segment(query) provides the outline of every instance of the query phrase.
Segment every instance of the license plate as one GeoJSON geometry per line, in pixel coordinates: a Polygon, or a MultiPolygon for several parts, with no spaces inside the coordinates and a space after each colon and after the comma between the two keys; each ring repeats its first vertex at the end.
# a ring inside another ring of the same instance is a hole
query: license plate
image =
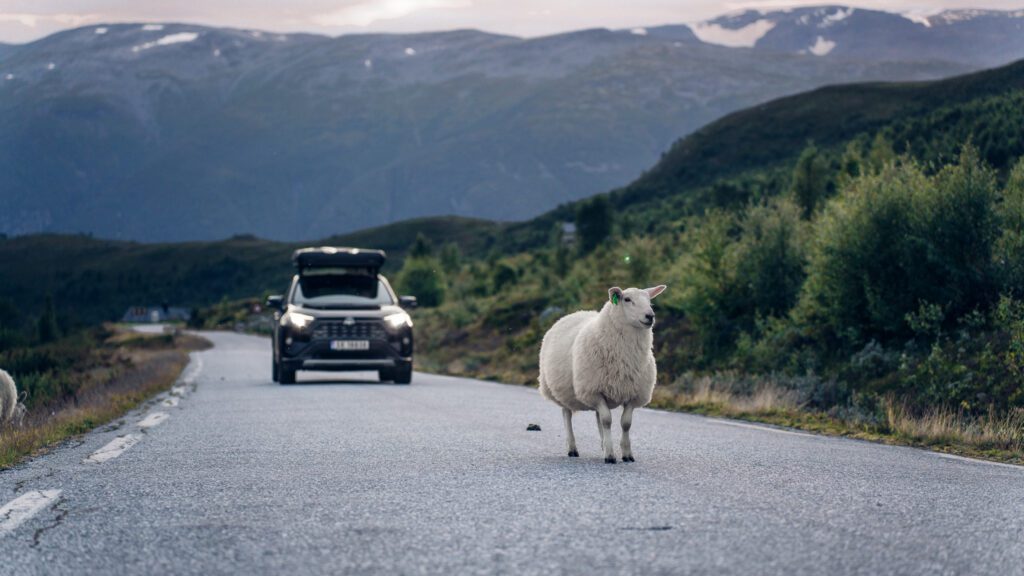
{"type": "Polygon", "coordinates": [[[369,340],[333,340],[330,344],[330,349],[338,351],[364,351],[369,350],[369,340]]]}

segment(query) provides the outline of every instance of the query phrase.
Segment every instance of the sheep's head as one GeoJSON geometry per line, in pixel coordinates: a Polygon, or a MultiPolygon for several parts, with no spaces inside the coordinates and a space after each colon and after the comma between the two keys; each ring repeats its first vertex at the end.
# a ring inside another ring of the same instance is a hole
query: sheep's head
{"type": "Polygon", "coordinates": [[[612,318],[626,325],[641,329],[651,329],[654,325],[655,315],[650,302],[667,288],[664,284],[654,287],[645,289],[633,288],[622,289],[618,287],[611,287],[608,292],[611,306],[610,311],[612,318]]]}

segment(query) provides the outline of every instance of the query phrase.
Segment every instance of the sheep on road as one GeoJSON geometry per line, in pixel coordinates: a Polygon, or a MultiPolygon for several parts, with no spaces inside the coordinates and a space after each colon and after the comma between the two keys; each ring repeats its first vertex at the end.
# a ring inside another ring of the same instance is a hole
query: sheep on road
{"type": "Polygon", "coordinates": [[[595,410],[606,463],[616,463],[611,434],[612,409],[623,406],[621,421],[622,433],[620,446],[624,463],[634,461],[629,438],[633,410],[650,403],[656,379],[656,366],[652,348],[655,316],[650,301],[666,289],[665,285],[645,289],[612,287],[608,291],[609,299],[599,312],[581,311],[562,317],[545,335],[540,350],[539,388],[543,396],[561,406],[566,430],[568,455],[577,458],[578,453],[572,427],[572,412],[595,410]]]}

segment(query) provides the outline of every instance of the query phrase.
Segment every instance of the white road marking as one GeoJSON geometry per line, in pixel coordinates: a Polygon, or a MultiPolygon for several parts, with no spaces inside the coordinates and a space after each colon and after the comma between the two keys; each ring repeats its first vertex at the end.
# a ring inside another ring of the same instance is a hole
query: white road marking
{"type": "Polygon", "coordinates": [[[178,405],[179,401],[179,396],[171,396],[162,401],[162,405],[169,407],[174,407],[178,405]]]}
{"type": "Polygon", "coordinates": [[[91,454],[85,461],[87,463],[102,463],[117,457],[125,451],[139,442],[143,438],[139,435],[130,434],[116,438],[103,447],[91,454]]]}
{"type": "Polygon", "coordinates": [[[961,461],[976,464],[983,464],[1010,468],[1020,471],[1024,471],[1024,467],[1017,465],[966,457],[957,455],[938,452],[932,452],[937,456],[948,459],[961,461]]]}
{"type": "Polygon", "coordinates": [[[152,428],[162,423],[170,417],[166,412],[153,412],[137,423],[137,426],[141,428],[152,428]]]}
{"type": "Polygon", "coordinates": [[[195,361],[192,365],[192,367],[182,380],[185,385],[192,385],[201,372],[204,366],[203,361],[201,357],[196,356],[195,361]]]}
{"type": "Polygon", "coordinates": [[[37,490],[26,493],[0,508],[0,537],[12,532],[24,522],[32,517],[58,498],[61,493],[60,488],[50,490],[37,490]]]}
{"type": "Polygon", "coordinates": [[[818,435],[765,426],[715,418],[708,418],[710,421],[722,424],[738,427],[763,431],[807,437],[819,437],[818,435]]]}

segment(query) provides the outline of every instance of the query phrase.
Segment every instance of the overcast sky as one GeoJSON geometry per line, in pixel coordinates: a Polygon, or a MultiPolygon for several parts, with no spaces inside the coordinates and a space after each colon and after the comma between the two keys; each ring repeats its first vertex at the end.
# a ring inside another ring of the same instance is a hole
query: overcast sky
{"type": "MultiPolygon", "coordinates": [[[[302,31],[334,35],[353,32],[400,32],[471,28],[524,36],[536,36],[568,30],[592,27],[616,28],[697,21],[735,10],[750,8],[769,9],[799,5],[844,4],[840,1],[761,0],[293,0],[0,0],[0,42],[27,42],[62,29],[101,23],[132,22],[180,22],[279,31],[302,31]]],[[[865,0],[848,5],[892,11],[928,14],[947,8],[974,8],[1015,9],[1024,7],[1024,0],[865,0]]]]}

